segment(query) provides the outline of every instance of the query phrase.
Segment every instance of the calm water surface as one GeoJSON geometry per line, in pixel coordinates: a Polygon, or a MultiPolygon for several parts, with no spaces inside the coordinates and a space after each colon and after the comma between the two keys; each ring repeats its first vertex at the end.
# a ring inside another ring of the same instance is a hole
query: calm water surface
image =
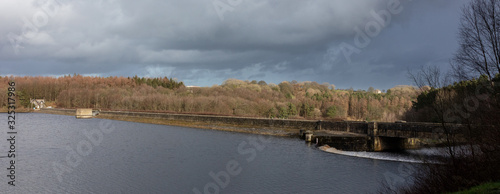
{"type": "MultiPolygon", "coordinates": [[[[406,181],[408,173],[401,169],[408,168],[410,164],[326,153],[298,139],[208,130],[180,127],[96,119],[83,120],[68,116],[30,113],[32,114],[16,114],[16,125],[19,132],[16,143],[16,187],[8,186],[6,177],[9,158],[0,158],[0,192],[5,193],[195,193],[204,191],[226,193],[358,193],[375,192],[380,186],[381,180],[406,181]],[[84,132],[111,128],[115,130],[103,134],[101,140],[97,134],[90,137],[96,141],[92,143],[84,132]]],[[[6,124],[0,131],[0,148],[8,151],[7,130],[6,124]]],[[[6,121],[7,114],[0,115],[6,121]]]]}

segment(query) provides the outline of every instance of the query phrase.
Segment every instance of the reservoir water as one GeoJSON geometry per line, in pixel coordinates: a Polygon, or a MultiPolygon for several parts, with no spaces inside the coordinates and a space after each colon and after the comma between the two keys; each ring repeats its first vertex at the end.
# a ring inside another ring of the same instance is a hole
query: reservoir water
{"type": "MultiPolygon", "coordinates": [[[[7,125],[0,128],[0,147],[3,151],[0,156],[0,193],[206,193],[365,193],[376,192],[384,180],[391,184],[397,184],[409,181],[409,177],[415,164],[395,161],[389,161],[334,154],[325,152],[296,138],[279,137],[160,125],[97,119],[76,119],[72,116],[28,113],[16,115],[16,127],[19,132],[16,137],[16,173],[15,186],[9,186],[7,176],[10,158],[5,157],[9,148],[7,125]]],[[[0,114],[6,121],[8,115],[0,114]]]]}

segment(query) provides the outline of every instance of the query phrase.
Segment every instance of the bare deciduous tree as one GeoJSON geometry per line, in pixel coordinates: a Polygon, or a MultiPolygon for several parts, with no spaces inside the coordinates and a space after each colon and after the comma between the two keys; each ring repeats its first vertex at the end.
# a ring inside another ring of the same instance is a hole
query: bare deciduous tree
{"type": "Polygon", "coordinates": [[[462,9],[462,15],[459,32],[459,41],[460,47],[454,57],[452,65],[455,77],[460,80],[467,80],[482,74],[487,75],[490,80],[500,71],[500,2],[497,0],[473,0],[462,9]]]}
{"type": "Polygon", "coordinates": [[[428,86],[434,88],[440,88],[445,86],[450,83],[449,82],[449,77],[442,73],[440,69],[436,66],[425,66],[427,67],[422,66],[421,69],[416,72],[411,72],[413,71],[408,70],[408,76],[411,81],[413,81],[414,84],[421,89],[425,87],[423,86],[428,86]]]}

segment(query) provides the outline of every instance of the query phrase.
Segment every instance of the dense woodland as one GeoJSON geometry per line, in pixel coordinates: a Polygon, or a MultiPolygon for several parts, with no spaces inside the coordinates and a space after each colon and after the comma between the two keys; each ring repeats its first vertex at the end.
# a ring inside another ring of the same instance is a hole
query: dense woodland
{"type": "MultiPolygon", "coordinates": [[[[221,84],[210,87],[185,87],[183,83],[170,78],[140,78],[136,76],[131,78],[121,77],[89,77],[78,75],[59,77],[14,77],[17,87],[18,106],[29,107],[29,98],[44,98],[50,106],[62,108],[96,108],[110,110],[130,110],[209,114],[277,118],[324,119],[339,119],[381,121],[394,121],[402,118],[405,112],[411,108],[412,102],[418,94],[414,88],[409,86],[397,86],[384,93],[377,93],[371,87],[368,91],[360,90],[336,90],[333,85],[327,83],[321,84],[314,82],[283,82],[279,84],[268,84],[264,81],[246,81],[230,79],[221,84]]],[[[6,90],[10,77],[2,77],[0,89],[6,90]]],[[[6,101],[6,92],[0,94],[1,107],[5,109],[6,101]]]]}
{"type": "MultiPolygon", "coordinates": [[[[412,107],[406,114],[406,119],[412,121],[441,123],[442,130],[435,133],[440,136],[446,148],[446,157],[441,159],[440,164],[428,163],[420,168],[414,177],[415,183],[412,187],[406,187],[396,191],[383,191],[383,193],[391,192],[400,193],[443,193],[465,189],[484,183],[500,181],[500,134],[500,81],[500,73],[490,79],[486,74],[470,80],[463,80],[439,88],[429,87],[418,96],[412,107]],[[457,131],[448,124],[459,124],[463,127],[457,131]]],[[[434,77],[435,74],[429,77],[421,77],[424,79],[434,77]]]]}
{"type": "Polygon", "coordinates": [[[496,98],[500,92],[500,74],[498,74],[490,80],[485,74],[478,78],[474,78],[470,80],[464,80],[438,88],[432,87],[425,87],[415,101],[412,108],[406,114],[405,119],[409,121],[443,123],[458,123],[471,122],[475,124],[485,123],[480,121],[485,118],[488,114],[497,114],[498,108],[492,105],[496,103],[496,98]]]}

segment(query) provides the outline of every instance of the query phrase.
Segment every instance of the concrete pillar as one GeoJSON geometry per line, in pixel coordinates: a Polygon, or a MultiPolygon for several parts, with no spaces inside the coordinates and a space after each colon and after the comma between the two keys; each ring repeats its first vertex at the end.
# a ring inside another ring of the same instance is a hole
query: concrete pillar
{"type": "Polygon", "coordinates": [[[316,130],[321,130],[322,129],[321,125],[322,121],[320,120],[319,119],[316,123],[316,130]]]}
{"type": "Polygon", "coordinates": [[[378,152],[383,151],[382,140],[381,141],[380,137],[372,137],[373,141],[373,150],[374,152],[378,152]]]}
{"type": "Polygon", "coordinates": [[[371,151],[376,151],[374,152],[380,151],[384,150],[383,149],[382,143],[380,137],[376,136],[378,135],[378,126],[376,122],[371,122],[367,123],[367,134],[371,140],[371,145],[369,149],[371,151]]]}
{"type": "Polygon", "coordinates": [[[372,136],[377,136],[379,135],[378,130],[378,126],[377,122],[369,122],[368,125],[367,133],[368,135],[374,137],[372,136]]]}
{"type": "Polygon", "coordinates": [[[306,132],[305,137],[306,142],[311,142],[312,140],[312,138],[313,134],[311,133],[307,133],[306,132]]]}

